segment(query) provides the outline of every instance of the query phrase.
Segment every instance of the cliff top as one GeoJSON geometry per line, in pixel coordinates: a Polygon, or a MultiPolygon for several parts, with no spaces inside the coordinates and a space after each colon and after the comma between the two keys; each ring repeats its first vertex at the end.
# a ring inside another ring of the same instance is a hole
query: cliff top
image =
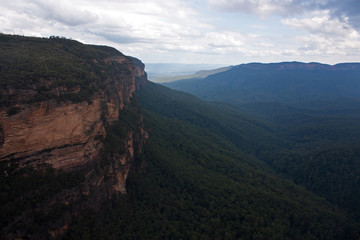
{"type": "Polygon", "coordinates": [[[15,101],[13,95],[29,95],[26,99],[22,98],[22,101],[32,102],[41,101],[45,99],[69,100],[77,102],[87,100],[95,90],[103,88],[104,80],[111,77],[118,72],[128,72],[130,69],[124,66],[123,62],[129,64],[132,60],[113,48],[105,46],[86,45],[76,41],[59,37],[41,38],[0,34],[0,105],[8,105],[15,101]]]}

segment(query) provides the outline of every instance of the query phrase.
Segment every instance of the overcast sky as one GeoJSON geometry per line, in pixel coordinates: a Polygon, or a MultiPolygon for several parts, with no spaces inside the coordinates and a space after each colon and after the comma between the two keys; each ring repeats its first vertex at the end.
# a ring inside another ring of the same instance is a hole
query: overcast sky
{"type": "Polygon", "coordinates": [[[289,61],[318,62],[334,64],[340,62],[360,62],[360,0],[146,0],[4,0],[0,0],[0,32],[4,33],[31,36],[48,37],[52,35],[62,36],[87,43],[113,46],[125,54],[139,58],[146,63],[210,63],[232,65],[250,62],[272,62],[289,61]]]}

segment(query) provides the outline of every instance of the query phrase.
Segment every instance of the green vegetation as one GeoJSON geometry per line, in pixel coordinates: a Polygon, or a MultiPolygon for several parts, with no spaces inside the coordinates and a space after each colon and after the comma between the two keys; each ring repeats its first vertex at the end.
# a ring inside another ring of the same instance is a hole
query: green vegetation
{"type": "MultiPolygon", "coordinates": [[[[112,48],[99,46],[85,45],[76,41],[57,37],[45,38],[25,37],[0,34],[0,88],[4,90],[16,89],[23,90],[21,101],[26,102],[41,101],[47,99],[55,99],[59,101],[65,101],[69,100],[74,102],[89,101],[91,96],[95,91],[104,87],[104,80],[108,78],[114,77],[116,73],[130,73],[122,64],[114,62],[110,64],[105,63],[105,58],[119,55],[124,56],[119,52],[112,48]]],[[[8,105],[14,100],[9,96],[5,96],[0,99],[0,105],[8,105]]]]}
{"type": "Polygon", "coordinates": [[[276,151],[271,151],[263,152],[260,158],[269,164],[280,173],[291,179],[296,183],[304,186],[315,193],[349,212],[355,219],[360,220],[360,214],[359,207],[360,200],[359,196],[360,192],[360,153],[359,149],[360,133],[360,114],[358,100],[349,100],[328,101],[324,101],[320,104],[315,102],[294,106],[289,105],[280,107],[274,103],[270,104],[252,104],[247,106],[243,105],[242,107],[279,125],[277,134],[288,142],[288,146],[279,145],[276,151]]]}
{"type": "Polygon", "coordinates": [[[334,145],[306,151],[302,151],[296,148],[290,151],[284,151],[268,159],[269,163],[280,172],[285,174],[289,178],[293,179],[295,183],[305,186],[310,190],[342,208],[346,209],[355,219],[360,220],[360,210],[359,206],[360,198],[360,152],[359,143],[346,145],[334,145]]]}
{"type": "Polygon", "coordinates": [[[258,63],[240,65],[221,73],[211,75],[204,79],[191,79],[165,84],[176,89],[188,91],[206,100],[224,102],[231,104],[254,118],[260,119],[273,127],[273,136],[277,138],[277,143],[270,139],[272,144],[267,147],[262,145],[255,155],[261,160],[270,165],[276,172],[301,185],[346,211],[359,221],[360,217],[360,189],[359,170],[360,164],[358,146],[360,139],[360,83],[359,79],[360,63],[339,64],[332,66],[315,63],[293,63],[262,64],[258,63]]]}
{"type": "MultiPolygon", "coordinates": [[[[144,110],[145,125],[150,129],[150,135],[143,154],[138,161],[146,160],[147,168],[145,172],[133,172],[129,175],[127,189],[128,194],[115,199],[105,204],[100,212],[89,212],[79,217],[63,239],[356,239],[359,235],[359,223],[348,217],[325,200],[298,186],[277,176],[271,169],[252,155],[244,152],[233,143],[231,136],[226,137],[227,133],[219,134],[220,130],[224,130],[224,126],[220,124],[219,114],[227,121],[238,119],[245,122],[246,117],[231,108],[218,110],[219,106],[205,103],[187,94],[176,92],[154,84],[149,84],[138,92],[139,101],[144,110]],[[206,115],[200,114],[202,110],[206,115]]],[[[255,121],[250,125],[245,125],[249,130],[262,128],[264,133],[271,131],[264,124],[255,121]]],[[[254,142],[261,137],[254,135],[254,142]]],[[[246,137],[251,138],[250,134],[246,137]]]]}
{"type": "Polygon", "coordinates": [[[139,106],[135,97],[131,97],[131,102],[128,106],[119,113],[119,117],[117,121],[111,122],[111,124],[106,124],[106,131],[107,135],[105,139],[103,140],[104,146],[102,153],[102,168],[113,161],[114,157],[126,153],[126,147],[128,139],[128,133],[130,132],[134,133],[140,131],[139,126],[140,113],[139,106]]]}
{"type": "Polygon", "coordinates": [[[70,190],[74,188],[79,188],[84,177],[78,173],[72,172],[56,171],[49,166],[45,165],[37,170],[30,167],[25,167],[19,168],[18,164],[11,164],[7,162],[0,162],[0,229],[4,230],[5,226],[7,232],[23,232],[29,235],[34,235],[44,233],[49,225],[58,219],[64,211],[69,210],[71,206],[67,206],[62,203],[45,209],[41,207],[48,206],[47,202],[52,201],[59,193],[66,194],[62,191],[70,190]]]}
{"type": "Polygon", "coordinates": [[[168,118],[174,118],[191,123],[195,126],[209,130],[226,139],[244,152],[252,154],[274,148],[276,143],[280,140],[275,137],[277,129],[272,125],[265,121],[261,121],[249,115],[240,113],[238,109],[228,104],[224,104],[220,103],[216,104],[207,103],[189,94],[175,91],[169,91],[169,89],[160,85],[153,86],[149,83],[146,87],[146,92],[149,97],[145,101],[141,101],[141,107],[150,111],[168,118]]]}

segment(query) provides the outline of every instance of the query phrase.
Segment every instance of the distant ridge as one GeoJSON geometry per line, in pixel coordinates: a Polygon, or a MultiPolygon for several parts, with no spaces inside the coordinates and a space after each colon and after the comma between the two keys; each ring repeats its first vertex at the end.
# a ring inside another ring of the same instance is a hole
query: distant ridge
{"type": "Polygon", "coordinates": [[[314,62],[309,63],[295,62],[283,62],[279,63],[251,63],[238,65],[233,67],[226,71],[210,75],[201,80],[197,78],[175,81],[164,85],[174,89],[191,93],[205,100],[226,102],[230,103],[253,102],[296,102],[342,98],[360,98],[360,63],[341,63],[334,65],[323,64],[314,62]]]}
{"type": "Polygon", "coordinates": [[[275,69],[279,70],[290,69],[317,69],[338,70],[343,70],[360,69],[360,63],[339,63],[334,65],[324,64],[316,62],[305,63],[301,62],[294,61],[292,62],[268,63],[259,63],[255,62],[251,63],[236,65],[234,68],[260,69],[275,69]]]}
{"type": "Polygon", "coordinates": [[[168,82],[188,78],[193,78],[198,76],[196,74],[204,70],[207,71],[213,71],[221,68],[225,65],[215,64],[190,64],[168,63],[145,63],[146,67],[146,71],[150,80],[154,82],[168,82]]]}
{"type": "Polygon", "coordinates": [[[217,68],[218,69],[208,70],[203,70],[196,72],[192,74],[189,74],[174,76],[159,77],[157,78],[151,79],[152,81],[161,83],[174,81],[188,79],[192,79],[197,78],[202,79],[210,75],[226,71],[232,68],[231,67],[230,65],[229,67],[217,68]]]}

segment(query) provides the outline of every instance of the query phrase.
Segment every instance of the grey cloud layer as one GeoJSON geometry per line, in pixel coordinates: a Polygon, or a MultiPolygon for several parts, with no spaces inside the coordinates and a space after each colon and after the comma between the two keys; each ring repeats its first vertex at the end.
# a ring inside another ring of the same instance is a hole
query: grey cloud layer
{"type": "Polygon", "coordinates": [[[38,13],[40,13],[43,18],[50,20],[55,20],[67,25],[71,26],[75,26],[79,25],[92,23],[98,20],[98,16],[94,13],[88,10],[80,8],[82,6],[67,5],[65,1],[57,1],[37,0],[32,2],[36,5],[38,13]]]}
{"type": "Polygon", "coordinates": [[[38,36],[60,35],[89,43],[114,46],[128,55],[136,56],[148,62],[211,62],[236,64],[240,61],[244,62],[255,61],[282,61],[287,60],[333,62],[358,61],[360,45],[360,33],[354,28],[359,12],[359,0],[199,0],[173,0],[169,1],[159,0],[46,0],[18,0],[4,1],[0,0],[0,32],[38,36]],[[271,31],[273,25],[268,24],[264,18],[257,18],[264,32],[252,27],[252,17],[248,19],[240,14],[229,14],[232,22],[236,19],[244,24],[234,27],[226,25],[227,14],[220,13],[220,9],[227,11],[235,11],[262,16],[271,14],[283,17],[271,21],[275,28],[281,25],[281,32],[271,31]],[[214,8],[208,8],[207,2],[214,8]]]}
{"type": "Polygon", "coordinates": [[[215,8],[227,11],[237,11],[250,14],[263,15],[268,15],[272,14],[281,15],[285,16],[292,15],[303,12],[306,8],[313,8],[316,4],[315,0],[308,1],[300,0],[239,0],[209,0],[210,5],[215,8]]]}
{"type": "Polygon", "coordinates": [[[324,7],[325,7],[330,10],[332,15],[337,17],[339,18],[344,17],[348,17],[349,19],[350,24],[358,29],[360,29],[360,1],[358,0],[332,0],[327,2],[324,7]]]}
{"type": "Polygon", "coordinates": [[[98,20],[98,15],[88,10],[83,6],[79,5],[75,5],[71,2],[66,0],[61,1],[51,0],[36,0],[28,1],[18,0],[14,0],[6,3],[1,3],[5,8],[24,16],[27,16],[32,19],[42,19],[52,21],[56,21],[69,26],[75,26],[79,25],[92,23],[98,20]]]}
{"type": "Polygon", "coordinates": [[[270,14],[286,16],[296,15],[304,13],[308,11],[323,10],[328,10],[332,16],[340,19],[347,18],[350,24],[357,28],[360,28],[360,0],[209,0],[210,5],[215,8],[221,9],[227,11],[237,11],[250,14],[263,15],[270,15],[270,14]]]}

